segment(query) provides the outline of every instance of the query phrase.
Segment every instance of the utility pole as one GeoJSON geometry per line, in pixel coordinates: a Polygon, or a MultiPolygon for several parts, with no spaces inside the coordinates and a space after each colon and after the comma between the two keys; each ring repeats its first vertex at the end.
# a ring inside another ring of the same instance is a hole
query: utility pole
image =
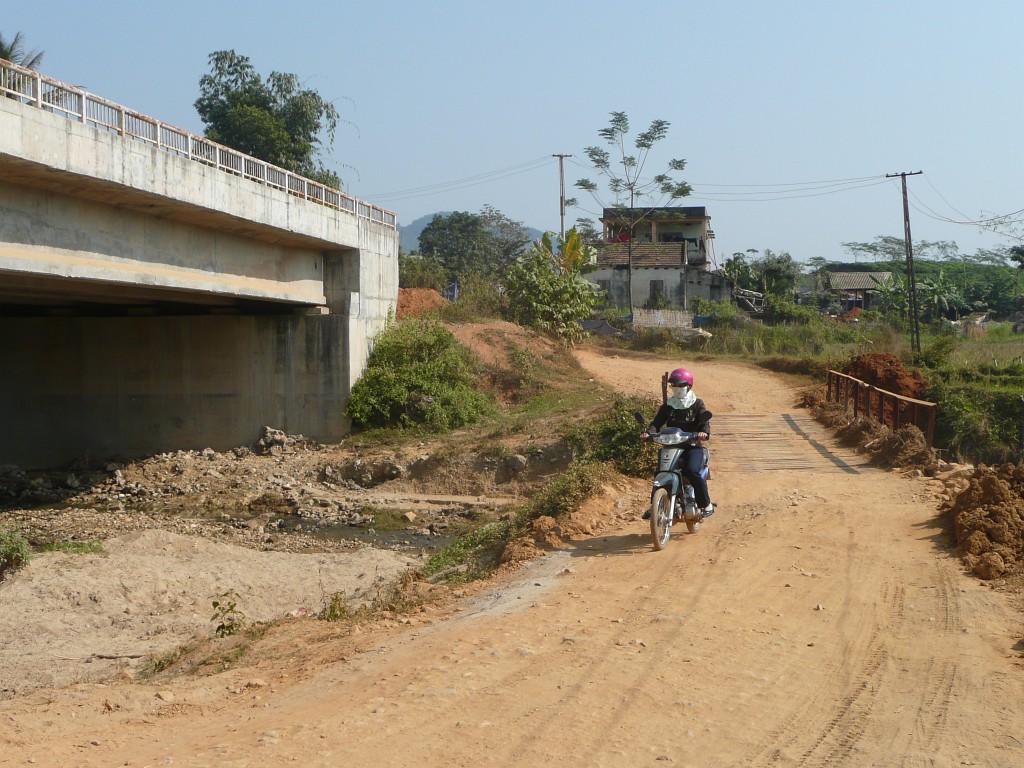
{"type": "Polygon", "coordinates": [[[556,153],[551,156],[557,157],[559,161],[560,193],[560,235],[563,242],[565,237],[565,213],[566,205],[564,177],[564,159],[574,155],[568,154],[560,154],[556,153]]]}
{"type": "Polygon", "coordinates": [[[909,207],[906,176],[921,175],[923,171],[886,174],[886,178],[893,178],[897,176],[901,177],[904,220],[904,232],[908,277],[908,282],[911,342],[912,350],[919,354],[921,350],[915,274],[914,273],[912,245],[909,211],[909,207]]]}

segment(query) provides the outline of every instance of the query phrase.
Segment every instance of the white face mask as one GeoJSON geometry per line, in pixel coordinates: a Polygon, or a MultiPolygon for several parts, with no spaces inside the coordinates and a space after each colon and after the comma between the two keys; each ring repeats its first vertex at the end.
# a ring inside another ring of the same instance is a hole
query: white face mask
{"type": "Polygon", "coordinates": [[[672,393],[667,401],[668,405],[675,409],[685,409],[690,407],[696,402],[696,397],[692,390],[687,384],[683,386],[674,386],[670,388],[672,393]]]}

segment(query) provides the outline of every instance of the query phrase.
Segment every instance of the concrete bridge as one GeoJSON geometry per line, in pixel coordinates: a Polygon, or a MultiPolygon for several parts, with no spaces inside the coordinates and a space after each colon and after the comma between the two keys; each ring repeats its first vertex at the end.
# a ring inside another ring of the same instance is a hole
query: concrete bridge
{"type": "Polygon", "coordinates": [[[363,370],[370,342],[396,304],[398,238],[394,214],[99,98],[84,91],[0,60],[0,435],[0,465],[55,466],[81,459],[129,458],[167,450],[210,447],[218,451],[255,442],[264,425],[323,441],[338,441],[350,428],[342,413],[352,384],[363,370]]]}

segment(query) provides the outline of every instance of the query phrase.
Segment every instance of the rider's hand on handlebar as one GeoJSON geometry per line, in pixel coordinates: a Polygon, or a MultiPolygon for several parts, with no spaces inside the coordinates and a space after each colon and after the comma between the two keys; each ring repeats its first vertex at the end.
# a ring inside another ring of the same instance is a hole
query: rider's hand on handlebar
{"type": "Polygon", "coordinates": [[[699,441],[705,441],[709,439],[709,435],[705,432],[699,432],[695,435],[699,441]]]}

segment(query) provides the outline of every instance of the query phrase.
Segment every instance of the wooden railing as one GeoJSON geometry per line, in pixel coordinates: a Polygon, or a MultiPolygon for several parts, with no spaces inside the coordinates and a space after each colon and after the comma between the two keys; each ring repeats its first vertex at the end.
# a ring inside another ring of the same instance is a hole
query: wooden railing
{"type": "Polygon", "coordinates": [[[852,403],[854,419],[863,414],[864,418],[874,419],[896,431],[901,427],[912,424],[918,427],[924,434],[928,448],[932,449],[937,408],[937,404],[900,395],[874,386],[848,375],[829,369],[827,376],[827,399],[831,402],[841,403],[848,409],[852,403]]]}
{"type": "Polygon", "coordinates": [[[152,145],[156,148],[281,191],[317,204],[376,222],[392,229],[397,229],[397,218],[395,213],[352,197],[338,190],[283,169],[134,111],[90,93],[81,88],[58,81],[0,58],[0,98],[11,98],[99,129],[116,133],[128,139],[152,145]]]}

